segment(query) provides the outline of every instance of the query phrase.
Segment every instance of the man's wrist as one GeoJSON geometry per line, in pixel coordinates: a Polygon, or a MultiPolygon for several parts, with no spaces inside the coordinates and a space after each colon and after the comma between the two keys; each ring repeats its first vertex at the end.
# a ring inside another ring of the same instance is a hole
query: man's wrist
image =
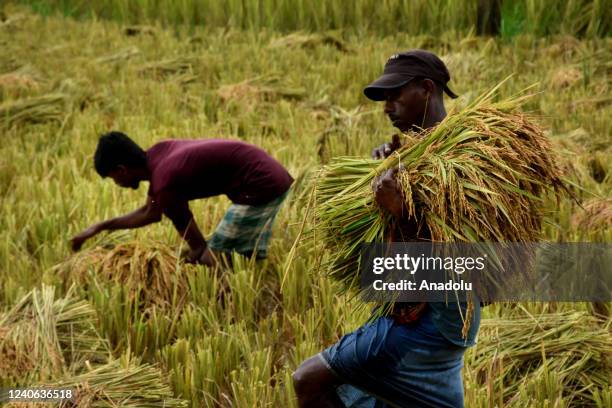
{"type": "Polygon", "coordinates": [[[194,248],[192,247],[191,249],[193,256],[198,258],[204,253],[207,248],[207,246],[205,242],[203,245],[198,245],[198,246],[194,248]]]}

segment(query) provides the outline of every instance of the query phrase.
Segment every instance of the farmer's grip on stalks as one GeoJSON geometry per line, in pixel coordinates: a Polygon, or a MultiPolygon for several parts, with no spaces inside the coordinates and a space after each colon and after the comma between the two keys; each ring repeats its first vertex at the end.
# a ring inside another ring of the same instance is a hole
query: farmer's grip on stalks
{"type": "Polygon", "coordinates": [[[403,195],[398,185],[396,178],[399,168],[394,168],[388,170],[380,176],[374,180],[372,188],[375,196],[376,201],[380,207],[386,210],[398,220],[401,220],[405,215],[405,200],[403,199],[403,195]]]}
{"type": "Polygon", "coordinates": [[[372,150],[372,158],[377,159],[383,159],[387,157],[396,150],[402,146],[400,139],[400,135],[394,134],[392,137],[392,141],[383,144],[372,150]]]}

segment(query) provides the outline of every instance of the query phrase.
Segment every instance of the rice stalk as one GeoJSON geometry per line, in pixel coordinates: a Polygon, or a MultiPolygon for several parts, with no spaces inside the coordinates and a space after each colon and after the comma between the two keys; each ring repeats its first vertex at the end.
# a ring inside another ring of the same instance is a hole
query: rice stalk
{"type": "Polygon", "coordinates": [[[41,123],[55,121],[61,124],[67,113],[66,107],[69,101],[69,95],[64,93],[52,93],[45,95],[8,101],[0,104],[0,124],[7,126],[11,126],[19,123],[41,123]]]}
{"type": "Polygon", "coordinates": [[[608,390],[610,379],[609,375],[612,362],[610,324],[612,320],[604,322],[584,311],[559,312],[530,315],[526,313],[514,316],[483,320],[481,324],[478,344],[466,355],[466,364],[469,368],[468,382],[475,381],[474,387],[489,384],[490,392],[494,395],[499,395],[505,406],[518,406],[539,393],[543,394],[542,400],[560,392],[567,406],[595,407],[597,397],[608,390]],[[554,373],[556,386],[543,389],[546,376],[554,373]]]}
{"type": "Polygon", "coordinates": [[[55,267],[64,280],[86,286],[92,286],[94,281],[105,282],[113,282],[124,286],[129,293],[130,301],[140,301],[144,307],[151,305],[165,306],[177,304],[177,300],[186,295],[188,283],[184,268],[174,251],[161,243],[150,243],[144,244],[136,240],[118,245],[111,249],[97,247],[77,253],[65,262],[55,267]]]}
{"type": "Polygon", "coordinates": [[[199,61],[197,58],[187,57],[179,57],[177,58],[173,58],[147,63],[138,69],[138,73],[141,75],[149,75],[156,78],[162,78],[177,74],[191,73],[193,71],[193,67],[197,65],[199,61]]]}
{"type": "Polygon", "coordinates": [[[60,404],[61,408],[77,407],[82,408],[109,408],[119,407],[134,408],[149,407],[153,408],[158,407],[170,408],[187,406],[187,401],[175,398],[160,369],[148,364],[139,364],[139,362],[125,355],[120,359],[111,361],[106,364],[98,366],[85,373],[74,376],[65,377],[53,386],[75,389],[76,397],[71,401],[66,401],[60,404]]]}
{"type": "Polygon", "coordinates": [[[517,111],[526,96],[492,102],[498,86],[462,110],[448,116],[435,128],[409,137],[409,142],[384,161],[347,157],[337,159],[323,168],[317,184],[317,227],[332,256],[330,274],[350,287],[354,286],[358,277],[359,250],[362,243],[383,241],[393,226],[391,216],[377,207],[371,188],[373,180],[388,169],[402,167],[396,178],[403,193],[408,217],[424,221],[427,232],[417,230],[408,240],[429,239],[435,242],[537,242],[541,237],[543,197],[549,194],[559,195],[565,187],[549,143],[542,131],[527,115],[517,111]]]}
{"type": "Polygon", "coordinates": [[[349,49],[346,43],[338,36],[331,32],[325,33],[315,33],[309,34],[297,32],[272,40],[268,47],[272,49],[277,48],[307,48],[311,49],[321,46],[328,45],[334,47],[339,51],[344,52],[349,52],[349,49]]]}
{"type": "Polygon", "coordinates": [[[232,100],[245,100],[268,101],[272,101],[280,99],[303,99],[306,95],[306,90],[302,88],[296,88],[288,87],[278,83],[278,78],[273,77],[263,80],[260,78],[253,78],[242,81],[238,83],[224,85],[218,88],[217,94],[224,102],[228,102],[232,100]]]}
{"type": "Polygon", "coordinates": [[[68,370],[77,371],[82,368],[85,361],[102,361],[108,354],[108,345],[98,334],[95,325],[97,318],[95,311],[88,303],[74,297],[74,288],[70,289],[65,297],[57,298],[54,287],[44,285],[41,289],[34,289],[22,298],[18,303],[5,313],[0,314],[0,371],[4,382],[15,385],[28,380],[34,382],[43,381],[65,374],[68,370]]]}

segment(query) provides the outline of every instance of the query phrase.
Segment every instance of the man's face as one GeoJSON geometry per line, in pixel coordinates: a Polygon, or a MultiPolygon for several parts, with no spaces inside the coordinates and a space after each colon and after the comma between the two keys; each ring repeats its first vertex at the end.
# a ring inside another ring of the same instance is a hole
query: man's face
{"type": "Polygon", "coordinates": [[[129,168],[121,165],[114,169],[108,172],[108,176],[112,178],[115,183],[121,187],[136,189],[138,189],[140,180],[136,176],[135,172],[129,168]]]}
{"type": "Polygon", "coordinates": [[[392,122],[393,126],[398,128],[402,131],[407,131],[417,127],[421,127],[423,123],[427,98],[427,91],[421,86],[419,80],[414,80],[401,87],[384,91],[385,99],[384,111],[392,122]]]}

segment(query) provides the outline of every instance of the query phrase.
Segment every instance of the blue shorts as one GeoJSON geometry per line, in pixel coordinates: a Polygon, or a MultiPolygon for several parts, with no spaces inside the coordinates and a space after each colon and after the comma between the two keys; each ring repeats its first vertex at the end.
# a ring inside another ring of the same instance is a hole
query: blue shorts
{"type": "Polygon", "coordinates": [[[465,347],[455,345],[446,339],[435,326],[431,316],[431,311],[428,307],[426,312],[414,323],[399,325],[390,318],[381,317],[342,337],[338,342],[322,352],[319,355],[328,368],[335,373],[342,383],[337,389],[337,394],[348,408],[412,407],[463,408],[463,383],[461,375],[465,347]]]}

